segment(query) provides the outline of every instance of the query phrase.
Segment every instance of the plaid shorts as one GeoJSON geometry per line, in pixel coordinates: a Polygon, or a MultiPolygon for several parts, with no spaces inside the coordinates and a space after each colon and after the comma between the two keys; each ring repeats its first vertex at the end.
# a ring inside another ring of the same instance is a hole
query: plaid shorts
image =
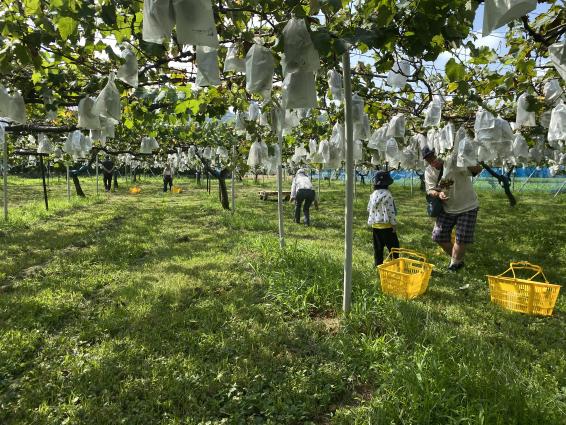
{"type": "Polygon", "coordinates": [[[464,243],[468,244],[473,242],[474,233],[477,216],[479,208],[475,208],[475,209],[458,214],[451,214],[443,212],[438,216],[432,233],[432,240],[436,242],[449,242],[451,239],[451,235],[453,227],[456,226],[456,241],[459,243],[464,243]]]}

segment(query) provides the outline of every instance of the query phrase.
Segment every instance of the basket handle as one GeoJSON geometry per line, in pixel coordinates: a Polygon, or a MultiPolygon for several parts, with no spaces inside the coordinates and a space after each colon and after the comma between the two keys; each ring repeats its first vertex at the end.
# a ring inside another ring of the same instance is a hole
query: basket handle
{"type": "Polygon", "coordinates": [[[389,253],[385,260],[386,262],[390,260],[393,254],[397,254],[399,257],[403,256],[407,258],[411,257],[418,260],[419,261],[426,262],[426,257],[422,254],[416,251],[411,250],[403,248],[392,248],[389,252],[389,253]]]}
{"type": "Polygon", "coordinates": [[[515,270],[530,270],[536,272],[532,276],[527,279],[531,280],[535,277],[540,274],[546,283],[549,283],[545,275],[541,266],[533,264],[527,261],[521,261],[519,262],[511,262],[509,269],[502,274],[502,275],[510,271],[512,272],[514,278],[516,279],[515,270]]]}

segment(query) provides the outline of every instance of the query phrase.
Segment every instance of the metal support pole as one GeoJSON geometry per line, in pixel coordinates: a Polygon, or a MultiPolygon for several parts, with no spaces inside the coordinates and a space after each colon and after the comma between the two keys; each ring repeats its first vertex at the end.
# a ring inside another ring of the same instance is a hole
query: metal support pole
{"type": "Polygon", "coordinates": [[[236,167],[236,148],[235,143],[232,147],[232,163],[233,165],[231,183],[231,196],[232,210],[232,214],[234,214],[235,210],[235,189],[236,167]]]}
{"type": "Polygon", "coordinates": [[[282,143],[283,137],[281,131],[279,130],[277,135],[280,155],[279,156],[279,160],[277,168],[277,181],[278,203],[279,239],[281,249],[285,248],[284,232],[283,209],[283,199],[282,190],[283,178],[282,155],[282,143]]]}
{"type": "Polygon", "coordinates": [[[98,151],[96,154],[96,194],[98,197],[99,193],[99,166],[98,151]]]}
{"type": "Polygon", "coordinates": [[[535,168],[534,170],[528,177],[523,184],[519,189],[517,192],[517,193],[521,192],[524,187],[535,173],[536,173],[537,169],[535,168]]]}
{"type": "MultiPolygon", "coordinates": [[[[3,143],[3,196],[4,218],[6,222],[8,219],[8,142],[5,136],[3,143]]],[[[3,131],[3,129],[0,130],[3,131]]]]}
{"type": "Polygon", "coordinates": [[[70,174],[69,165],[67,162],[66,166],[67,178],[66,182],[67,188],[67,196],[69,203],[71,198],[70,195],[70,174]]]}
{"type": "Polygon", "coordinates": [[[354,162],[354,198],[355,200],[357,196],[357,162],[354,162]]]}
{"type": "Polygon", "coordinates": [[[560,193],[566,184],[566,181],[564,181],[558,190],[553,197],[554,198],[560,193]]]}
{"type": "Polygon", "coordinates": [[[321,173],[322,169],[323,168],[319,167],[318,172],[318,199],[319,203],[321,199],[321,173]]]}
{"type": "Polygon", "coordinates": [[[344,278],[343,309],[345,313],[349,312],[351,308],[352,276],[353,229],[353,199],[354,183],[353,138],[352,96],[349,48],[343,55],[343,71],[344,93],[346,136],[346,178],[345,233],[344,272],[344,278]]]}
{"type": "Polygon", "coordinates": [[[412,197],[413,194],[413,177],[414,171],[412,170],[410,171],[411,175],[411,180],[410,191],[412,197]]]}
{"type": "Polygon", "coordinates": [[[43,159],[43,155],[39,155],[41,172],[42,176],[42,180],[44,196],[46,210],[48,210],[48,199],[45,174],[45,169],[43,159]]]}

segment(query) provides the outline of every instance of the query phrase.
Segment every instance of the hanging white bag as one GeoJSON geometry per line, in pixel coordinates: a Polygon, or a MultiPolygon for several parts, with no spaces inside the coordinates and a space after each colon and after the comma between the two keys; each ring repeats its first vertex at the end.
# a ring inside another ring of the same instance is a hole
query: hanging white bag
{"type": "Polygon", "coordinates": [[[259,94],[265,98],[269,98],[272,90],[272,82],[274,70],[274,60],[273,55],[270,50],[265,47],[258,44],[254,44],[247,53],[246,58],[246,90],[251,93],[255,93],[259,94]]]}
{"type": "Polygon", "coordinates": [[[547,81],[544,85],[543,91],[545,98],[545,102],[551,106],[555,106],[560,100],[563,96],[564,92],[562,88],[558,79],[554,79],[547,81]]]}
{"type": "Polygon", "coordinates": [[[46,135],[42,133],[41,132],[38,136],[38,144],[37,153],[40,154],[48,154],[52,153],[52,147],[50,142],[46,135]]]}
{"type": "Polygon", "coordinates": [[[343,93],[342,76],[337,71],[333,70],[329,70],[327,74],[328,82],[330,90],[333,100],[339,101],[343,101],[343,93]]]}
{"type": "Polygon", "coordinates": [[[26,110],[24,100],[20,93],[15,91],[13,95],[10,95],[4,87],[0,85],[0,117],[4,117],[9,119],[10,121],[17,122],[22,124],[26,122],[26,110]]]}
{"type": "Polygon", "coordinates": [[[121,119],[121,113],[120,96],[118,91],[114,82],[115,78],[114,73],[110,73],[107,84],[102,90],[96,99],[92,111],[93,114],[102,116],[115,121],[115,123],[119,123],[121,119]]]}
{"type": "Polygon", "coordinates": [[[174,9],[177,38],[178,42],[184,45],[188,45],[205,46],[214,48],[218,48],[218,39],[211,0],[172,0],[174,9]]]}
{"type": "Polygon", "coordinates": [[[401,89],[406,85],[407,79],[410,74],[410,65],[408,61],[402,59],[402,60],[395,62],[393,68],[389,72],[387,78],[387,83],[390,87],[401,89]]]}
{"type": "Polygon", "coordinates": [[[310,139],[309,142],[309,157],[311,157],[318,152],[318,148],[316,140],[312,139],[310,139]]]}
{"type": "Polygon", "coordinates": [[[513,145],[513,154],[517,159],[521,158],[528,161],[529,155],[529,148],[527,143],[524,137],[520,133],[516,133],[513,145]]]}
{"type": "Polygon", "coordinates": [[[478,147],[474,140],[466,134],[466,135],[463,139],[458,142],[458,148],[456,166],[460,168],[469,167],[474,166],[478,164],[478,147]]]}
{"type": "Polygon", "coordinates": [[[432,100],[425,111],[424,127],[431,127],[435,126],[435,127],[439,126],[441,118],[442,108],[442,99],[439,95],[434,95],[432,100]]]}
{"type": "Polygon", "coordinates": [[[101,127],[100,119],[98,115],[93,113],[92,109],[93,109],[95,102],[93,98],[87,96],[79,101],[78,108],[78,127],[81,128],[99,130],[101,127]]]}
{"type": "Polygon", "coordinates": [[[218,64],[218,53],[217,49],[206,46],[197,46],[196,51],[196,60],[197,70],[196,83],[198,87],[215,86],[220,85],[219,69],[218,64]]]}
{"type": "Polygon", "coordinates": [[[378,152],[372,152],[371,163],[372,165],[376,166],[380,164],[380,157],[378,152]]]}
{"type": "Polygon", "coordinates": [[[549,57],[553,65],[557,71],[564,81],[566,81],[566,42],[562,40],[562,42],[554,44],[548,47],[549,57]]]}
{"type": "Polygon", "coordinates": [[[353,145],[353,159],[355,162],[360,161],[363,159],[363,143],[360,139],[355,139],[353,145]]]}
{"type": "Polygon", "coordinates": [[[228,47],[226,58],[225,57],[223,72],[246,73],[245,59],[239,56],[240,47],[237,43],[228,47]]]}
{"type": "Polygon", "coordinates": [[[386,161],[394,166],[396,165],[399,159],[399,150],[397,142],[394,138],[390,138],[387,140],[385,153],[386,161]]]}
{"type": "Polygon", "coordinates": [[[330,149],[329,142],[326,140],[322,140],[319,145],[318,148],[318,153],[322,158],[322,163],[327,164],[330,160],[330,149]]]}
{"type": "Polygon", "coordinates": [[[523,93],[518,99],[517,102],[516,119],[515,123],[517,127],[523,126],[527,127],[531,127],[536,126],[535,113],[528,110],[529,106],[529,98],[527,93],[523,93]]]}
{"type": "Polygon", "coordinates": [[[492,31],[526,15],[536,9],[537,5],[537,0],[485,0],[483,26],[482,36],[487,37],[492,31]]]}
{"type": "Polygon", "coordinates": [[[247,121],[256,121],[258,118],[260,114],[260,109],[258,103],[254,101],[251,101],[249,105],[247,115],[246,117],[247,121]]]}
{"type": "Polygon", "coordinates": [[[386,136],[387,139],[392,138],[404,138],[405,134],[405,118],[403,114],[397,114],[390,120],[386,136]]]}
{"type": "Polygon", "coordinates": [[[246,132],[245,113],[241,112],[237,112],[236,114],[235,125],[235,129],[238,134],[243,134],[246,132]]]}
{"type": "Polygon", "coordinates": [[[285,79],[286,109],[312,108],[316,108],[318,106],[317,101],[315,81],[315,75],[311,72],[296,72],[288,75],[285,79]]]}
{"type": "Polygon", "coordinates": [[[162,44],[164,38],[168,38],[170,36],[174,23],[174,12],[171,0],[144,0],[143,17],[142,37],[144,41],[158,44],[162,44]]]}
{"type": "Polygon", "coordinates": [[[367,114],[363,112],[362,117],[363,117],[361,122],[354,123],[353,128],[353,140],[361,139],[359,140],[365,140],[369,139],[370,135],[369,118],[367,114]]]}
{"type": "Polygon", "coordinates": [[[216,150],[216,155],[219,156],[220,159],[225,159],[229,158],[229,154],[227,149],[226,148],[222,146],[218,146],[216,150]]]}
{"type": "Polygon", "coordinates": [[[351,107],[352,113],[352,117],[353,123],[360,122],[363,120],[364,106],[364,100],[356,93],[354,93],[352,97],[351,107]]]}
{"type": "Polygon", "coordinates": [[[117,78],[129,85],[133,87],[138,87],[138,63],[136,55],[128,49],[126,49],[122,52],[122,56],[125,61],[120,67],[117,72],[117,78]]]}
{"type": "Polygon", "coordinates": [[[320,60],[318,52],[313,44],[304,19],[300,18],[291,18],[283,29],[283,35],[286,69],[286,73],[305,72],[316,72],[320,66],[320,60]]]}
{"type": "Polygon", "coordinates": [[[549,142],[556,141],[566,141],[566,106],[562,101],[552,110],[548,133],[547,137],[549,142]]]}
{"type": "Polygon", "coordinates": [[[453,123],[449,122],[440,130],[438,143],[440,148],[439,153],[443,153],[448,150],[452,149],[454,147],[455,135],[455,128],[453,123]]]}

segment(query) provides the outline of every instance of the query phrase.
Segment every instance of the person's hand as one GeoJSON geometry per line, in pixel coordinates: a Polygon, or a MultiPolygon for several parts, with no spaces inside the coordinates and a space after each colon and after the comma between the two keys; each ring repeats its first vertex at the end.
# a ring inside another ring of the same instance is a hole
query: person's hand
{"type": "Polygon", "coordinates": [[[439,192],[439,195],[438,196],[441,201],[445,201],[449,199],[449,197],[443,192],[439,192]]]}

